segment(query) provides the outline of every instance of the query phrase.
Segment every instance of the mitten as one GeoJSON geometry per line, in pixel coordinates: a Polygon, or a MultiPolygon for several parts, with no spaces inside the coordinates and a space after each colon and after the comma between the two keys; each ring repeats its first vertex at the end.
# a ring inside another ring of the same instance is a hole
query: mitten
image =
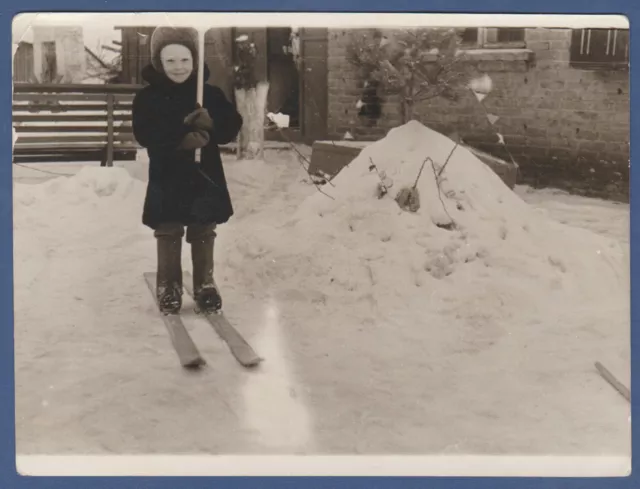
{"type": "Polygon", "coordinates": [[[197,130],[187,134],[183,139],[179,145],[179,149],[186,150],[194,150],[206,146],[209,142],[209,136],[207,132],[201,130],[197,130]]]}
{"type": "Polygon", "coordinates": [[[189,114],[184,120],[185,124],[205,131],[209,131],[213,129],[213,121],[208,112],[206,108],[201,107],[197,103],[197,109],[189,114]]]}

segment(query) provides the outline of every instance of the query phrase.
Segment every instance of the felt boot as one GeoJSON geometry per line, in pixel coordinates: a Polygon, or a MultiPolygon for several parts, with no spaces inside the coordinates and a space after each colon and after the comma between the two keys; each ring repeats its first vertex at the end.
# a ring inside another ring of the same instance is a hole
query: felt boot
{"type": "Polygon", "coordinates": [[[182,306],[182,273],[181,260],[182,236],[176,233],[157,234],[157,277],[156,290],[158,302],[158,306],[161,312],[165,314],[175,314],[179,313],[182,306]]]}
{"type": "Polygon", "coordinates": [[[222,306],[222,300],[213,278],[214,264],[214,249],[215,233],[212,227],[206,227],[195,231],[189,239],[191,246],[193,273],[193,282],[194,298],[198,311],[207,314],[220,310],[222,306]]]}

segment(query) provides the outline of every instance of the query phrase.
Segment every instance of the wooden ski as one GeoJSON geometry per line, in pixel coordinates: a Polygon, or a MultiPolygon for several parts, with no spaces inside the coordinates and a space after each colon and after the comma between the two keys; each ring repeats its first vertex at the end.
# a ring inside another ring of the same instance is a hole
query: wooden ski
{"type": "Polygon", "coordinates": [[[595,366],[598,371],[603,378],[629,402],[631,402],[630,392],[628,388],[618,381],[610,371],[599,362],[595,362],[595,366]]]}
{"type": "MultiPolygon", "coordinates": [[[[227,319],[221,311],[216,313],[202,314],[207,320],[219,336],[228,346],[232,354],[240,364],[246,367],[256,367],[263,359],[259,357],[250,345],[227,319]]],[[[193,297],[192,276],[189,272],[185,272],[183,281],[185,290],[193,297]]]]}
{"type": "MultiPolygon", "coordinates": [[[[193,369],[206,365],[206,361],[201,356],[192,339],[184,325],[180,314],[160,314],[169,333],[169,337],[183,367],[193,369]]],[[[144,273],[144,278],[154,299],[157,306],[158,304],[156,293],[156,273],[144,273]]]]}

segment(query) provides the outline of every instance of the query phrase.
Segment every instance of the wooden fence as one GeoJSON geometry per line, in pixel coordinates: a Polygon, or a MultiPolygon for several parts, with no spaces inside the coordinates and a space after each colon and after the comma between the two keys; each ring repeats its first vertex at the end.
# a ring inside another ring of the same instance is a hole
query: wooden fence
{"type": "Polygon", "coordinates": [[[13,151],[13,161],[18,163],[68,161],[100,161],[102,166],[112,166],[114,161],[134,160],[139,147],[134,139],[132,127],[132,100],[142,85],[66,84],[43,84],[15,83],[13,93],[13,126],[18,136],[13,151]]]}

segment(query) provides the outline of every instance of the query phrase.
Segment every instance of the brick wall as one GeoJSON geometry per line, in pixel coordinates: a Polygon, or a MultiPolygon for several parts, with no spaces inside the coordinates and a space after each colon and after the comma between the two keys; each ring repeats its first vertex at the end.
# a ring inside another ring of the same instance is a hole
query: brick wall
{"type": "MultiPolygon", "coordinates": [[[[468,143],[503,158],[508,158],[504,147],[498,144],[494,128],[504,136],[508,148],[521,167],[520,182],[538,186],[553,186],[589,195],[597,195],[624,200],[628,199],[630,110],[629,76],[627,71],[592,71],[575,69],[569,66],[570,29],[526,29],[526,50],[513,51],[481,50],[469,54],[469,58],[479,71],[489,73],[494,83],[494,90],[483,102],[487,110],[500,118],[492,129],[483,110],[472,93],[467,93],[456,103],[440,99],[432,99],[415,108],[415,117],[424,124],[446,134],[455,131],[468,143]]],[[[341,138],[347,130],[357,139],[374,140],[384,136],[389,129],[402,123],[399,100],[394,95],[383,100],[382,114],[377,120],[359,116],[356,104],[361,94],[362,81],[345,57],[351,33],[342,29],[329,32],[329,106],[328,129],[330,138],[341,138]]]]}
{"type": "MultiPolygon", "coordinates": [[[[357,140],[374,140],[384,137],[388,130],[402,124],[399,101],[396,96],[390,96],[383,100],[381,118],[373,119],[358,116],[359,110],[356,105],[362,94],[363,81],[359,77],[357,72],[347,59],[347,47],[350,41],[353,31],[335,29],[329,31],[328,60],[328,88],[329,92],[328,103],[328,133],[330,138],[341,139],[348,130],[357,140]]],[[[363,30],[357,33],[367,32],[363,30]]]]}

